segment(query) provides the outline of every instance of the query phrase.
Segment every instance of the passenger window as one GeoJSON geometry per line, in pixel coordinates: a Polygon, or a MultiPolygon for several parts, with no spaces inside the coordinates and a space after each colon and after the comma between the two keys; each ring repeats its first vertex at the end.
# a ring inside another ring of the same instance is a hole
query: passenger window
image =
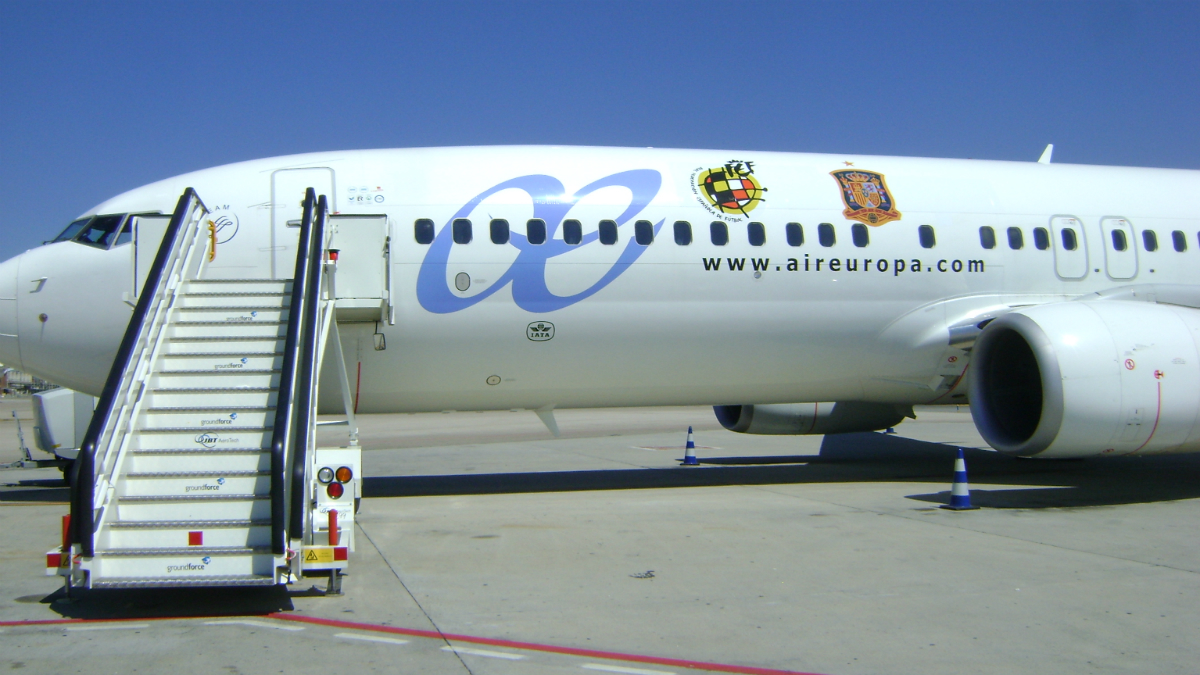
{"type": "Polygon", "coordinates": [[[1077,249],[1078,245],[1076,232],[1070,228],[1065,228],[1061,230],[1061,238],[1064,250],[1073,251],[1077,249]]]}
{"type": "Polygon", "coordinates": [[[1023,248],[1023,233],[1019,227],[1010,227],[1007,229],[1008,243],[1011,250],[1019,250],[1023,248]]]}
{"type": "Polygon", "coordinates": [[[747,226],[747,232],[749,243],[753,246],[764,246],[766,238],[764,225],[760,222],[750,222],[747,226]]]}
{"type": "Polygon", "coordinates": [[[691,244],[692,240],[692,232],[690,223],[683,221],[676,221],[674,224],[674,238],[677,245],[687,246],[691,244]]]}
{"type": "Polygon", "coordinates": [[[821,223],[818,227],[818,239],[821,246],[826,247],[832,247],[836,242],[836,235],[833,225],[829,223],[821,223]]]}
{"type": "Polygon", "coordinates": [[[507,244],[510,239],[510,227],[508,221],[503,219],[493,219],[490,223],[490,238],[493,244],[507,244]]]}
{"type": "Polygon", "coordinates": [[[563,221],[562,226],[564,243],[571,245],[579,245],[582,240],[582,226],[580,220],[571,219],[563,221]]]}
{"type": "Polygon", "coordinates": [[[654,234],[653,231],[653,226],[651,222],[646,220],[640,220],[635,222],[635,238],[638,244],[646,246],[652,243],[654,234]]]}
{"type": "Polygon", "coordinates": [[[527,239],[530,244],[539,245],[544,244],[546,240],[546,224],[544,220],[538,219],[531,219],[527,221],[526,230],[527,239]]]}
{"type": "Polygon", "coordinates": [[[56,237],[50,243],[65,241],[72,239],[84,228],[91,219],[90,217],[80,219],[72,222],[56,237]]]}
{"type": "Polygon", "coordinates": [[[869,234],[866,226],[860,223],[852,225],[852,241],[855,246],[861,248],[866,247],[869,243],[869,234]]]}
{"type": "Polygon", "coordinates": [[[922,225],[918,227],[919,240],[920,244],[923,248],[930,249],[936,245],[935,232],[933,227],[929,225],[922,225]]]}
{"type": "Polygon", "coordinates": [[[787,243],[791,246],[796,247],[801,246],[804,242],[804,237],[802,225],[798,223],[793,222],[786,224],[785,228],[787,243]]]}
{"type": "Polygon", "coordinates": [[[599,239],[602,245],[613,245],[617,243],[618,237],[617,223],[612,220],[600,220],[598,228],[599,239]]]}
{"type": "Polygon", "coordinates": [[[115,237],[125,217],[123,214],[98,216],[93,218],[88,225],[76,238],[78,242],[106,249],[115,237]]]}
{"type": "Polygon", "coordinates": [[[452,237],[455,244],[466,244],[471,242],[472,238],[472,222],[468,219],[455,219],[452,224],[452,237]]]}
{"type": "Polygon", "coordinates": [[[128,218],[117,237],[114,246],[118,246],[132,242],[132,224],[133,218],[128,218]]]}
{"type": "Polygon", "coordinates": [[[719,221],[715,221],[710,223],[710,236],[712,244],[718,246],[723,246],[727,245],[729,239],[728,228],[726,223],[719,221]]]}
{"type": "Polygon", "coordinates": [[[1125,251],[1128,247],[1127,237],[1124,231],[1119,229],[1113,229],[1110,234],[1113,248],[1116,251],[1125,251]]]}
{"type": "Polygon", "coordinates": [[[1050,246],[1050,241],[1049,234],[1046,228],[1042,227],[1038,227],[1033,230],[1035,246],[1038,250],[1047,250],[1050,246]]]}
{"type": "Polygon", "coordinates": [[[434,239],[434,222],[430,219],[419,219],[414,222],[414,238],[416,243],[424,245],[430,244],[434,239]]]}
{"type": "Polygon", "coordinates": [[[1185,252],[1187,249],[1186,235],[1181,231],[1177,230],[1172,232],[1172,236],[1174,248],[1177,252],[1185,252]]]}
{"type": "Polygon", "coordinates": [[[994,229],[989,226],[983,226],[979,228],[979,233],[981,246],[985,249],[994,249],[996,245],[996,239],[994,229]]]}
{"type": "Polygon", "coordinates": [[[1145,250],[1149,252],[1157,251],[1158,246],[1157,238],[1155,232],[1150,230],[1144,230],[1142,233],[1143,245],[1145,250]]]}

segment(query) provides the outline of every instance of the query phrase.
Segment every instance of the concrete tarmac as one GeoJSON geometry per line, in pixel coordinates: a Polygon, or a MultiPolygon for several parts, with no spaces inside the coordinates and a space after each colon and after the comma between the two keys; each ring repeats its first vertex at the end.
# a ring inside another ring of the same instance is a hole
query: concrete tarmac
{"type": "MultiPolygon", "coordinates": [[[[891,434],[858,434],[823,437],[754,437],[721,431],[708,407],[558,412],[562,436],[554,439],[531,412],[364,416],[361,420],[366,480],[358,543],[342,597],[325,597],[309,583],[268,590],[96,591],[67,603],[55,578],[42,576],[44,552],[56,543],[66,492],[55,470],[0,471],[0,646],[0,666],[32,672],[310,673],[353,672],[519,674],[557,673],[804,672],[832,675],[879,673],[1193,673],[1200,662],[1200,546],[1193,525],[1200,510],[1200,456],[1051,461],[1010,459],[985,450],[965,409],[924,409],[891,434]],[[965,447],[976,511],[953,512],[937,508],[948,501],[955,447],[965,447]],[[687,425],[695,426],[701,467],[679,467],[687,425]]],[[[0,419],[0,461],[12,461],[15,444],[0,419]]],[[[325,427],[321,436],[334,443],[344,427],[325,427]]]]}

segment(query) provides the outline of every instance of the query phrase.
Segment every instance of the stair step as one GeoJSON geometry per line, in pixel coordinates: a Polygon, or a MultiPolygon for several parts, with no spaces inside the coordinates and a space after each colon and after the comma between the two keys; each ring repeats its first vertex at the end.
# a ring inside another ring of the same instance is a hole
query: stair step
{"type": "Polygon", "coordinates": [[[239,454],[256,455],[270,452],[270,448],[201,448],[153,448],[132,450],[130,455],[137,456],[164,455],[218,455],[239,454]]]}
{"type": "Polygon", "coordinates": [[[287,308],[290,304],[290,293],[274,292],[248,293],[191,293],[186,292],[177,294],[176,307],[183,309],[210,308],[249,309],[274,309],[287,308]]]}
{"type": "Polygon", "coordinates": [[[270,428],[275,416],[273,408],[259,407],[250,411],[241,411],[225,409],[203,409],[199,411],[176,411],[159,409],[147,412],[138,421],[135,428],[140,432],[156,433],[166,429],[172,432],[184,430],[233,432],[232,431],[260,431],[270,428]]]}
{"type": "Polygon", "coordinates": [[[270,546],[272,533],[270,520],[238,520],[180,521],[156,521],[147,526],[138,521],[116,523],[110,523],[104,539],[103,548],[107,550],[125,550],[175,548],[185,547],[189,550],[196,550],[202,547],[233,547],[238,548],[270,546]]]}
{"type": "Polygon", "coordinates": [[[259,449],[209,450],[201,448],[197,449],[156,449],[140,451],[132,451],[125,466],[126,471],[139,474],[150,474],[178,472],[182,469],[197,472],[226,475],[263,472],[270,472],[272,457],[271,451],[259,449]]]}
{"type": "Polygon", "coordinates": [[[287,317],[288,309],[279,307],[248,306],[244,307],[212,306],[199,306],[193,305],[177,307],[175,316],[170,323],[177,325],[185,325],[202,323],[230,324],[283,322],[287,317]]]}
{"type": "Polygon", "coordinates": [[[265,354],[235,354],[231,355],[196,353],[183,354],[182,353],[165,354],[159,365],[159,371],[164,373],[185,372],[224,373],[233,372],[270,372],[280,369],[283,359],[282,354],[269,353],[265,354]]]}
{"type": "Polygon", "coordinates": [[[123,503],[173,503],[188,502],[193,503],[239,501],[260,501],[269,499],[270,495],[244,494],[205,494],[201,495],[159,495],[125,496],[118,497],[117,501],[123,503]]]}
{"type": "Polygon", "coordinates": [[[215,407],[219,405],[243,406],[274,406],[277,398],[277,390],[270,387],[244,387],[159,387],[151,390],[146,401],[147,405],[159,407],[211,405],[215,407]]]}
{"type": "Polygon", "coordinates": [[[210,432],[262,432],[271,430],[272,426],[254,426],[238,427],[234,426],[222,427],[199,426],[197,427],[169,427],[149,428],[145,427],[137,429],[137,432],[143,434],[154,434],[158,433],[167,434],[190,434],[210,432]]]}
{"type": "Polygon", "coordinates": [[[241,556],[268,553],[272,552],[269,546],[240,547],[209,547],[200,546],[192,547],[154,548],[136,549],[109,549],[96,552],[108,557],[157,557],[187,555],[224,556],[241,556]]]}
{"type": "Polygon", "coordinates": [[[234,520],[204,520],[182,521],[114,521],[109,523],[109,527],[115,529],[180,529],[201,530],[223,528],[245,528],[271,525],[270,519],[249,520],[245,519],[236,519],[234,520]]]}
{"type": "Polygon", "coordinates": [[[274,411],[276,406],[168,406],[151,408],[144,412],[153,413],[184,412],[251,412],[274,411]]]}
{"type": "Polygon", "coordinates": [[[246,389],[277,388],[281,370],[271,368],[254,370],[240,369],[209,371],[160,371],[151,374],[150,383],[151,389],[213,388],[214,384],[226,389],[239,388],[246,389]]]}
{"type": "Polygon", "coordinates": [[[252,586],[270,586],[275,585],[274,576],[250,575],[200,575],[183,578],[171,577],[124,578],[91,579],[91,588],[135,588],[161,587],[252,586]]]}
{"type": "Polygon", "coordinates": [[[284,337],[280,335],[252,336],[218,336],[178,336],[170,338],[165,342],[163,356],[171,356],[178,354],[217,354],[233,356],[263,355],[267,352],[281,354],[284,346],[284,337]]]}
{"type": "Polygon", "coordinates": [[[158,478],[193,478],[216,477],[251,477],[270,476],[269,471],[254,471],[185,471],[163,472],[132,472],[124,474],[128,478],[135,479],[158,478]]]}
{"type": "Polygon", "coordinates": [[[282,338],[286,332],[286,322],[282,321],[211,322],[201,321],[187,321],[183,322],[173,322],[168,326],[170,338],[192,338],[196,337],[215,338],[226,338],[232,340],[269,337],[282,338]]]}

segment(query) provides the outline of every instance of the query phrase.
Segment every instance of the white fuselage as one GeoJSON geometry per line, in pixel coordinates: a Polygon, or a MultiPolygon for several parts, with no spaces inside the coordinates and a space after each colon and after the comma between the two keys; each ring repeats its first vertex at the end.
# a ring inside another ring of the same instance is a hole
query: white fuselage
{"type": "MultiPolygon", "coordinates": [[[[1200,173],[1191,171],[980,161],[722,151],[541,147],[471,147],[318,153],[245,162],[171,178],[114,197],[89,214],[170,212],[185,187],[193,187],[223,226],[209,278],[291,277],[300,201],[306,186],[328,195],[336,213],[387,216],[386,298],[391,320],[342,323],[342,338],[359,412],[382,412],[821,401],[867,401],[908,404],[964,402],[966,355],[948,344],[948,327],[1000,309],[1063,300],[1118,286],[1147,283],[1200,284],[1200,221],[1183,196],[1200,193],[1200,173]],[[738,181],[753,179],[765,191],[727,212],[706,195],[705,174],[738,181]],[[533,245],[524,238],[530,218],[546,222],[547,242],[533,245]],[[490,221],[507,220],[512,238],[502,245],[490,241],[490,221]],[[454,242],[454,219],[471,220],[471,243],[454,242]],[[855,241],[854,229],[873,213],[885,213],[881,224],[864,226],[869,242],[855,241]],[[414,222],[432,219],[436,239],[418,243],[414,222]],[[635,240],[636,221],[649,221],[655,237],[647,246],[635,240]],[[614,245],[597,239],[601,221],[619,223],[614,245]],[[580,243],[564,243],[564,221],[579,221],[580,243]],[[727,224],[728,244],[712,243],[712,222],[727,224]],[[676,243],[676,221],[690,224],[691,243],[676,243]],[[762,223],[766,242],[752,246],[749,223],[762,223]],[[789,222],[803,226],[803,244],[787,240],[789,222]],[[1127,250],[1114,250],[1113,228],[1126,230],[1127,250]],[[995,248],[984,248],[980,227],[994,228],[995,248]],[[1008,228],[1020,228],[1023,248],[1010,248],[1008,228]],[[1077,232],[1076,250],[1064,247],[1063,228],[1077,232]],[[821,242],[821,223],[830,224],[837,240],[821,242]],[[1143,231],[1156,233],[1158,250],[1147,251],[1143,231]],[[1045,228],[1049,246],[1039,250],[1035,228],[1045,228]],[[1174,247],[1176,230],[1186,236],[1186,251],[1174,247]],[[920,240],[923,225],[932,227],[933,242],[920,240]],[[377,350],[375,333],[383,333],[387,349],[377,350]],[[875,175],[884,192],[870,195],[875,175]]],[[[135,281],[132,245],[101,249],[67,240],[40,247],[0,265],[0,360],[74,389],[98,394],[129,316],[135,281]]],[[[339,267],[380,263],[346,256],[339,267]]]]}

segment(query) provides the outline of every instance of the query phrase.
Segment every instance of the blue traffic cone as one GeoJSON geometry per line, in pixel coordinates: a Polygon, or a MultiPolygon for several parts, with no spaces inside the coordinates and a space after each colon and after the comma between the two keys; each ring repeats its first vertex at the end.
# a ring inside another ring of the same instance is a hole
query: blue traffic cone
{"type": "Polygon", "coordinates": [[[699,463],[695,455],[695,446],[693,438],[693,429],[689,425],[684,460],[680,466],[698,466],[699,463]]]}
{"type": "Polygon", "coordinates": [[[969,487],[963,450],[959,447],[955,464],[955,472],[949,505],[944,505],[940,508],[952,510],[971,510],[980,508],[971,505],[969,487]]]}

